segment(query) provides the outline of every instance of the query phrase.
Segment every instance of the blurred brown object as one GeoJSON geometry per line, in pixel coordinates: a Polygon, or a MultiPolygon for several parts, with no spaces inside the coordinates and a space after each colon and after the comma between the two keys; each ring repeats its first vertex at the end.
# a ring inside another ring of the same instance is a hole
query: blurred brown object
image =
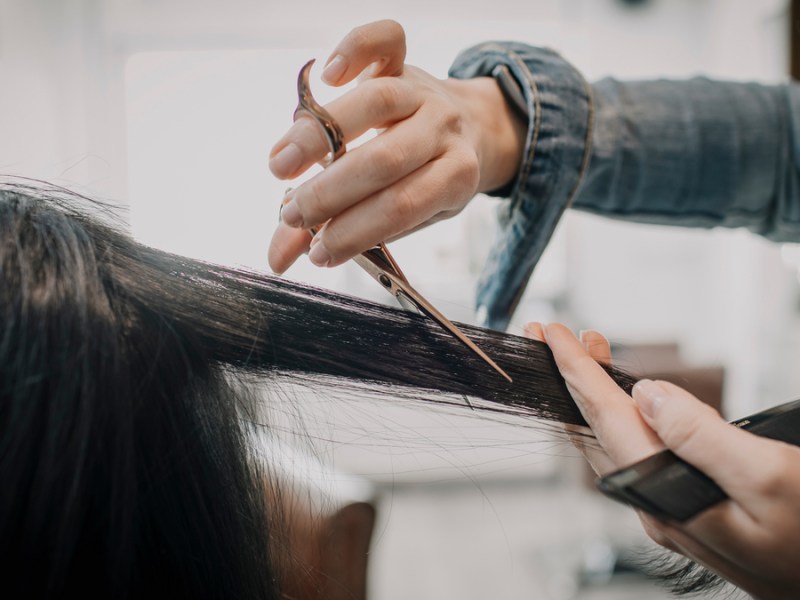
{"type": "Polygon", "coordinates": [[[722,413],[724,374],[724,368],[716,365],[702,366],[689,366],[681,359],[678,343],[652,343],[646,344],[621,345],[612,348],[613,361],[616,366],[628,371],[638,378],[668,381],[685,389],[704,402],[710,405],[722,413]]]}
{"type": "Polygon", "coordinates": [[[367,571],[369,550],[376,512],[372,504],[364,502],[352,502],[334,510],[327,506],[320,514],[309,510],[305,502],[298,502],[295,498],[283,501],[295,505],[285,506],[283,515],[287,529],[286,548],[276,548],[277,561],[285,560],[281,557],[288,548],[288,557],[283,565],[281,586],[284,598],[295,600],[367,600],[367,571]]]}
{"type": "Polygon", "coordinates": [[[333,466],[322,462],[306,450],[289,445],[270,436],[261,437],[263,457],[269,473],[263,486],[272,507],[270,534],[273,560],[277,567],[282,596],[287,600],[366,600],[369,549],[376,518],[376,497],[371,484],[362,478],[336,471],[333,466]]]}

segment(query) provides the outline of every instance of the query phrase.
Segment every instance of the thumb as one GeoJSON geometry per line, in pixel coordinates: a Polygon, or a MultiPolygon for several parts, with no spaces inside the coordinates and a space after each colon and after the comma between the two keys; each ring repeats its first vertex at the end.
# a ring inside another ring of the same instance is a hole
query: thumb
{"type": "Polygon", "coordinates": [[[765,447],[765,440],[729,424],[711,407],[703,403],[687,391],[668,382],[645,380],[637,383],[633,388],[632,395],[644,419],[669,449],[682,459],[704,472],[733,497],[751,485],[754,478],[763,471],[763,466],[769,458],[769,449],[765,447]]]}
{"type": "Polygon", "coordinates": [[[354,28],[337,46],[327,61],[321,78],[330,85],[342,85],[350,81],[371,64],[375,65],[370,73],[370,77],[385,76],[397,76],[402,75],[406,53],[406,43],[405,32],[400,24],[391,20],[381,20],[354,28]]]}

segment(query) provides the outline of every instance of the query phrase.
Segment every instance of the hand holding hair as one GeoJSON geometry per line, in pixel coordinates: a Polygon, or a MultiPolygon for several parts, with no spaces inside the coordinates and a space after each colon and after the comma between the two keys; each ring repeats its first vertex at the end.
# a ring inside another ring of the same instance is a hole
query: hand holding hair
{"type": "MultiPolygon", "coordinates": [[[[311,238],[308,228],[328,222],[318,234],[308,257],[319,266],[336,266],[378,243],[398,238],[423,226],[456,215],[476,193],[501,187],[513,177],[519,165],[527,125],[510,110],[494,78],[440,80],[417,68],[405,65],[405,33],[400,25],[392,21],[381,21],[355,28],[339,43],[326,64],[322,79],[334,86],[344,85],[362,74],[359,86],[325,106],[341,127],[348,143],[370,130],[381,130],[375,138],[348,152],[333,164],[289,193],[288,203],[282,208],[282,219],[269,248],[269,264],[275,272],[284,272],[309,245],[311,238]]],[[[316,123],[302,115],[270,151],[270,170],[283,180],[297,177],[325,156],[329,145],[316,123]]]]}
{"type": "Polygon", "coordinates": [[[729,425],[710,407],[679,387],[663,381],[642,380],[635,385],[631,397],[617,386],[597,363],[610,360],[607,340],[595,332],[583,333],[580,342],[565,326],[531,324],[525,332],[548,343],[569,390],[596,437],[599,448],[576,438],[577,443],[597,473],[601,475],[633,463],[666,447],[711,477],[731,497],[684,524],[667,524],[647,515],[640,515],[645,530],[656,542],[709,568],[760,599],[796,598],[800,596],[800,462],[800,448],[757,436],[729,425]]]}

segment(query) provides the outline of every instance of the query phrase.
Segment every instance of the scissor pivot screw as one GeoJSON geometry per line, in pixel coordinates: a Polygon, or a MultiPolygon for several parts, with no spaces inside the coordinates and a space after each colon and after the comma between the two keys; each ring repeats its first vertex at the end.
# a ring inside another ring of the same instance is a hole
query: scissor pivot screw
{"type": "Polygon", "coordinates": [[[387,288],[391,288],[392,284],[391,280],[384,274],[379,275],[379,280],[382,285],[387,288]]]}

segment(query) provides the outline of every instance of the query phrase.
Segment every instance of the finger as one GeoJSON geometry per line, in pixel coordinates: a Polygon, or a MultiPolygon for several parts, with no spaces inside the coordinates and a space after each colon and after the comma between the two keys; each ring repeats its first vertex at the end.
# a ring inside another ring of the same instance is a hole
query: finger
{"type": "Polygon", "coordinates": [[[683,554],[683,551],[663,531],[662,523],[650,515],[646,513],[637,510],[637,514],[645,532],[655,543],[673,552],[683,554]]]}
{"type": "Polygon", "coordinates": [[[642,380],[634,386],[632,395],[646,421],[673,452],[708,475],[732,497],[746,505],[749,499],[757,499],[772,487],[779,486],[787,471],[788,453],[785,457],[782,445],[759,437],[733,426],[724,421],[715,410],[676,385],[662,381],[642,380]]]}
{"type": "Polygon", "coordinates": [[[388,187],[424,165],[440,153],[441,140],[436,136],[426,136],[419,133],[425,130],[426,118],[422,123],[402,122],[343,156],[323,171],[291,192],[291,202],[283,207],[282,218],[287,225],[297,227],[309,227],[325,222],[364,199],[388,187]]]}
{"type": "Polygon", "coordinates": [[[369,64],[374,64],[372,76],[387,75],[392,76],[402,74],[406,53],[405,32],[400,24],[391,20],[383,20],[354,28],[343,39],[332,52],[326,63],[322,77],[325,82],[331,85],[342,85],[357,77],[369,64]]]}
{"type": "Polygon", "coordinates": [[[721,554],[697,537],[676,526],[654,520],[653,522],[662,535],[669,539],[679,553],[687,556],[701,565],[720,575],[735,585],[746,589],[757,597],[764,597],[760,593],[769,591],[770,587],[745,568],[721,554]]]}
{"type": "Polygon", "coordinates": [[[408,230],[418,223],[427,221],[440,210],[442,205],[451,205],[468,194],[469,178],[462,172],[466,163],[453,154],[429,162],[393,185],[362,201],[331,219],[317,236],[317,240],[309,254],[309,259],[318,266],[336,266],[357,254],[372,247],[391,236],[408,230]]]}
{"type": "Polygon", "coordinates": [[[287,270],[296,260],[299,256],[308,250],[311,235],[308,231],[291,228],[281,223],[278,226],[271,240],[268,252],[268,261],[271,269],[277,274],[281,274],[287,270]]]}
{"type": "Polygon", "coordinates": [[[714,550],[731,562],[739,565],[741,570],[753,567],[753,556],[757,542],[762,536],[764,530],[754,520],[741,504],[732,500],[728,500],[711,507],[689,521],[680,525],[680,529],[697,540],[702,540],[704,545],[714,550]]]}
{"type": "Polygon", "coordinates": [[[798,498],[788,491],[800,485],[800,451],[795,447],[756,436],[726,423],[715,411],[681,388],[669,383],[644,380],[634,387],[634,397],[646,419],[673,452],[711,477],[727,492],[731,500],[713,506],[684,525],[682,529],[731,562],[739,565],[740,570],[753,569],[757,564],[753,557],[765,557],[762,567],[768,569],[776,565],[769,556],[774,550],[775,532],[785,532],[795,517],[798,498]],[[787,517],[786,505],[793,508],[787,517]]]}
{"type": "Polygon", "coordinates": [[[412,234],[440,221],[449,219],[459,214],[463,210],[464,206],[460,206],[453,209],[447,210],[443,210],[428,219],[428,220],[402,232],[391,236],[385,240],[385,243],[392,242],[412,234]]]}
{"type": "Polygon", "coordinates": [[[541,342],[545,342],[543,327],[541,323],[537,322],[528,322],[524,327],[524,337],[536,340],[541,342]]]}
{"type": "Polygon", "coordinates": [[[588,353],[571,331],[562,325],[552,323],[544,328],[546,340],[552,350],[557,365],[582,414],[591,427],[599,443],[617,467],[629,465],[662,449],[663,445],[651,428],[645,423],[631,399],[608,375],[604,370],[588,353]]]}
{"type": "MultiPolygon", "coordinates": [[[[421,96],[405,81],[395,78],[386,78],[366,82],[324,106],[342,130],[346,142],[356,139],[370,129],[386,127],[415,113],[421,105],[421,96]]],[[[330,151],[329,143],[321,125],[304,112],[300,112],[297,119],[284,136],[272,147],[269,157],[269,168],[276,177],[283,179],[294,178],[324,158],[330,151]]]]}
{"type": "Polygon", "coordinates": [[[589,427],[570,424],[564,424],[563,427],[574,447],[578,449],[596,474],[601,475],[614,471],[618,468],[616,464],[608,455],[599,443],[589,427]]]}
{"type": "MultiPolygon", "coordinates": [[[[615,470],[616,466],[598,442],[590,428],[576,425],[565,424],[564,429],[573,445],[579,450],[590,465],[597,474],[605,473],[615,470]]],[[[582,331],[578,337],[588,353],[596,360],[606,358],[606,353],[602,345],[609,346],[606,338],[596,331],[582,331]]],[[[544,335],[544,329],[541,334],[544,335]]]]}
{"type": "MultiPolygon", "coordinates": [[[[563,424],[563,429],[568,436],[571,443],[579,450],[595,472],[600,473],[612,470],[616,467],[600,446],[588,427],[569,424],[563,424]]],[[[525,325],[523,331],[524,337],[543,342],[545,341],[543,325],[538,322],[530,322],[525,325]]]]}
{"type": "Polygon", "coordinates": [[[612,360],[610,344],[606,338],[600,333],[594,330],[586,330],[580,332],[580,340],[591,357],[596,361],[602,364],[610,365],[612,360]]]}

